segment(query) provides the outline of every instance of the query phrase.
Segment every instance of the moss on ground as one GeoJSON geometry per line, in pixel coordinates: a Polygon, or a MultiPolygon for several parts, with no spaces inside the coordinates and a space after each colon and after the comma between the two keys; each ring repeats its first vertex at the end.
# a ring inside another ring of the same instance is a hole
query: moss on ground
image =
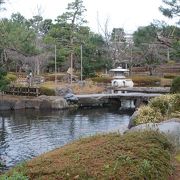
{"type": "Polygon", "coordinates": [[[42,155],[28,162],[22,167],[18,167],[14,170],[9,172],[6,176],[12,176],[12,172],[15,171],[21,173],[26,177],[33,180],[40,179],[111,179],[139,179],[157,179],[161,180],[167,179],[172,173],[173,167],[172,169],[171,160],[172,146],[165,136],[155,131],[148,131],[144,132],[134,132],[123,135],[117,133],[113,133],[105,135],[98,135],[88,138],[84,138],[63,147],[42,155]]]}

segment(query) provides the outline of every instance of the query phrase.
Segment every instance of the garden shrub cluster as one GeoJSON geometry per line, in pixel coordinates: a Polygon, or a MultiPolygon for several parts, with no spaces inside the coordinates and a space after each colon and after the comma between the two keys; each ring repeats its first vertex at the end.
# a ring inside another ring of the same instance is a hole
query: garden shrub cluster
{"type": "Polygon", "coordinates": [[[180,111],[179,107],[180,109],[180,103],[178,108],[178,106],[177,106],[180,101],[180,94],[176,94],[172,95],[165,95],[153,98],[154,99],[150,100],[149,106],[153,108],[154,109],[158,109],[161,113],[161,115],[166,116],[168,116],[173,112],[179,109],[180,111]]]}
{"type": "Polygon", "coordinates": [[[162,118],[161,114],[159,110],[155,110],[155,109],[149,106],[144,106],[140,107],[138,111],[138,115],[135,120],[135,123],[136,125],[144,123],[150,123],[150,122],[154,123],[159,122],[162,118]]]}
{"type": "Polygon", "coordinates": [[[8,73],[5,77],[8,81],[13,82],[17,80],[17,76],[11,73],[8,73]]]}
{"type": "Polygon", "coordinates": [[[137,118],[136,116],[135,123],[136,125],[150,122],[157,123],[155,122],[160,122],[167,119],[168,118],[175,117],[177,116],[179,111],[180,111],[180,94],[171,94],[167,95],[164,95],[151,99],[148,105],[149,106],[143,106],[138,109],[137,118]]]}
{"type": "Polygon", "coordinates": [[[133,76],[132,79],[133,83],[134,81],[135,86],[148,86],[146,87],[151,86],[158,86],[160,83],[161,79],[159,77],[147,76],[133,76]]]}

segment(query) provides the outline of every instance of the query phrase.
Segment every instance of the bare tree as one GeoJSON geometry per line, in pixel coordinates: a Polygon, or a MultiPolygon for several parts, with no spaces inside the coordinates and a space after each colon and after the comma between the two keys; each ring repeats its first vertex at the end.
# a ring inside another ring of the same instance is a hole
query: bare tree
{"type": "Polygon", "coordinates": [[[129,65],[129,67],[131,67],[132,61],[132,51],[133,47],[132,36],[129,37],[131,38],[127,38],[123,28],[113,28],[112,32],[109,31],[109,18],[106,18],[104,25],[101,25],[99,18],[99,14],[97,12],[97,19],[98,29],[99,33],[101,33],[105,41],[107,53],[107,57],[111,63],[113,67],[124,64],[129,65]]]}
{"type": "Polygon", "coordinates": [[[41,73],[46,70],[45,69],[49,61],[50,57],[52,57],[52,53],[48,51],[40,54],[31,56],[27,56],[15,50],[10,49],[6,49],[6,53],[8,64],[9,71],[12,68],[16,67],[16,72],[28,72],[30,70],[34,73],[32,74],[36,74],[38,67],[41,71],[39,72],[41,73]],[[38,58],[38,62],[39,66],[37,67],[37,60],[38,58]]]}

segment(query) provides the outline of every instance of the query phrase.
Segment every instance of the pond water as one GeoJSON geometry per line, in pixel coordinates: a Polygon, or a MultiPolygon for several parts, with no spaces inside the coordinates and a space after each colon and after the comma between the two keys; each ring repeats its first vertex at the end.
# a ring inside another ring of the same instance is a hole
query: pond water
{"type": "Polygon", "coordinates": [[[99,133],[104,133],[117,130],[122,131],[126,130],[129,120],[130,114],[121,114],[118,110],[114,110],[106,108],[100,108],[98,109],[82,109],[76,110],[54,111],[34,111],[36,110],[12,111],[0,112],[0,160],[8,168],[17,164],[23,161],[30,159],[43,153],[52,150],[70,142],[81,137],[92,135],[99,133]]]}

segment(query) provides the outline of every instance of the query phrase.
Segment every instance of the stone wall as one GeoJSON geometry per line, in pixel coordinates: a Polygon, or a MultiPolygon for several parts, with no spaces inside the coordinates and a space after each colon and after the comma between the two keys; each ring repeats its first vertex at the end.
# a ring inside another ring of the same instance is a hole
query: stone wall
{"type": "Polygon", "coordinates": [[[4,95],[2,96],[1,94],[0,101],[0,110],[10,110],[27,109],[63,109],[68,108],[69,106],[67,102],[64,98],[57,96],[42,96],[31,98],[33,97],[22,97],[16,98],[12,97],[12,98],[8,96],[8,97],[4,95]]]}

